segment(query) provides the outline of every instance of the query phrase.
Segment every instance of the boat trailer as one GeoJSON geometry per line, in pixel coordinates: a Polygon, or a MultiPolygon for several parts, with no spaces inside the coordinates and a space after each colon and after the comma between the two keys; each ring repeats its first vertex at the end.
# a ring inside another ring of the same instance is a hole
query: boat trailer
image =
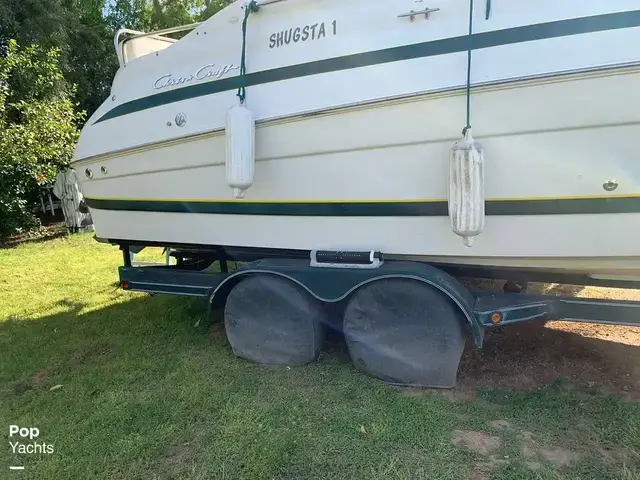
{"type": "Polygon", "coordinates": [[[209,322],[214,310],[222,313],[228,339],[235,355],[261,364],[282,365],[302,365],[317,360],[328,328],[343,332],[352,361],[363,370],[390,384],[438,388],[450,388],[455,386],[458,367],[466,339],[469,335],[477,348],[482,348],[485,329],[534,320],[558,320],[640,326],[640,302],[511,293],[493,293],[471,290],[444,269],[430,264],[412,261],[386,260],[381,252],[299,251],[272,251],[263,249],[219,248],[203,251],[176,248],[168,253],[177,260],[175,265],[134,266],[131,260],[132,245],[121,245],[125,265],[119,268],[120,284],[124,290],[203,297],[209,300],[209,322]],[[238,268],[228,269],[233,260],[238,268]]]}

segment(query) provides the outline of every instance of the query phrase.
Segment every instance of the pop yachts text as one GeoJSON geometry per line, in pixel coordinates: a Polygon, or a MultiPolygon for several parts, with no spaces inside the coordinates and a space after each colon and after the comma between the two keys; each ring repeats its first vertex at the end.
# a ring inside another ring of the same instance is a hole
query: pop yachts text
{"type": "Polygon", "coordinates": [[[54,446],[43,442],[39,443],[36,441],[32,443],[26,443],[28,444],[17,442],[9,442],[11,446],[12,453],[17,454],[52,454],[54,451],[54,446]]]}

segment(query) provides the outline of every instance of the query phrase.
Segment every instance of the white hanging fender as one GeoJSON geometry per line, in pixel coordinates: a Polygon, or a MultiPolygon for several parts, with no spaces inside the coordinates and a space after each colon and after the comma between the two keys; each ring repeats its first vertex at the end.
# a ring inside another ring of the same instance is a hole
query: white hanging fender
{"type": "Polygon", "coordinates": [[[455,143],[451,150],[450,163],[448,209],[452,231],[462,237],[465,245],[471,248],[475,236],[479,235],[483,231],[485,224],[484,160],[484,150],[481,144],[473,139],[470,127],[465,132],[463,139],[455,143]]]}
{"type": "Polygon", "coordinates": [[[242,199],[247,189],[251,187],[254,181],[255,163],[255,121],[252,111],[243,104],[232,107],[228,112],[226,122],[226,137],[227,141],[226,156],[226,179],[229,186],[233,189],[235,198],[242,199]]]}

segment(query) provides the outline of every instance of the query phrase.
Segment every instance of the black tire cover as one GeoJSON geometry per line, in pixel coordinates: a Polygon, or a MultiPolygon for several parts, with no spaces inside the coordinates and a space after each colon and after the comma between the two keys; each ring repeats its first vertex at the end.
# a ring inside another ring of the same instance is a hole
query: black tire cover
{"type": "Polygon", "coordinates": [[[403,385],[449,388],[455,386],[457,370],[464,346],[465,340],[463,327],[464,319],[460,310],[446,295],[437,289],[417,280],[397,278],[376,281],[358,289],[349,300],[344,316],[344,332],[350,354],[355,364],[369,373],[389,383],[403,385]]]}
{"type": "Polygon", "coordinates": [[[327,318],[322,304],[301,287],[290,280],[271,275],[256,275],[242,280],[232,288],[226,302],[224,317],[227,336],[235,355],[261,364],[278,365],[299,365],[308,363],[317,359],[324,341],[327,318]]]}

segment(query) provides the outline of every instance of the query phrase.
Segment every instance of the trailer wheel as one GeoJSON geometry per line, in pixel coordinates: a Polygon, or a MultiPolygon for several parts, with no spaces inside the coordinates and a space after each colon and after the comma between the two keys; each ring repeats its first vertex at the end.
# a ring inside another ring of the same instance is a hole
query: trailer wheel
{"type": "Polygon", "coordinates": [[[302,365],[316,360],[324,341],[327,322],[326,314],[322,304],[301,287],[291,281],[273,275],[255,275],[242,280],[232,288],[227,298],[224,313],[225,328],[229,342],[235,355],[261,364],[274,365],[302,365]]]}
{"type": "Polygon", "coordinates": [[[391,384],[423,387],[450,388],[455,386],[457,370],[465,342],[463,327],[464,319],[461,311],[445,294],[423,282],[400,278],[394,278],[376,281],[358,289],[349,300],[344,316],[344,332],[350,355],[355,364],[367,372],[391,384]]]}

